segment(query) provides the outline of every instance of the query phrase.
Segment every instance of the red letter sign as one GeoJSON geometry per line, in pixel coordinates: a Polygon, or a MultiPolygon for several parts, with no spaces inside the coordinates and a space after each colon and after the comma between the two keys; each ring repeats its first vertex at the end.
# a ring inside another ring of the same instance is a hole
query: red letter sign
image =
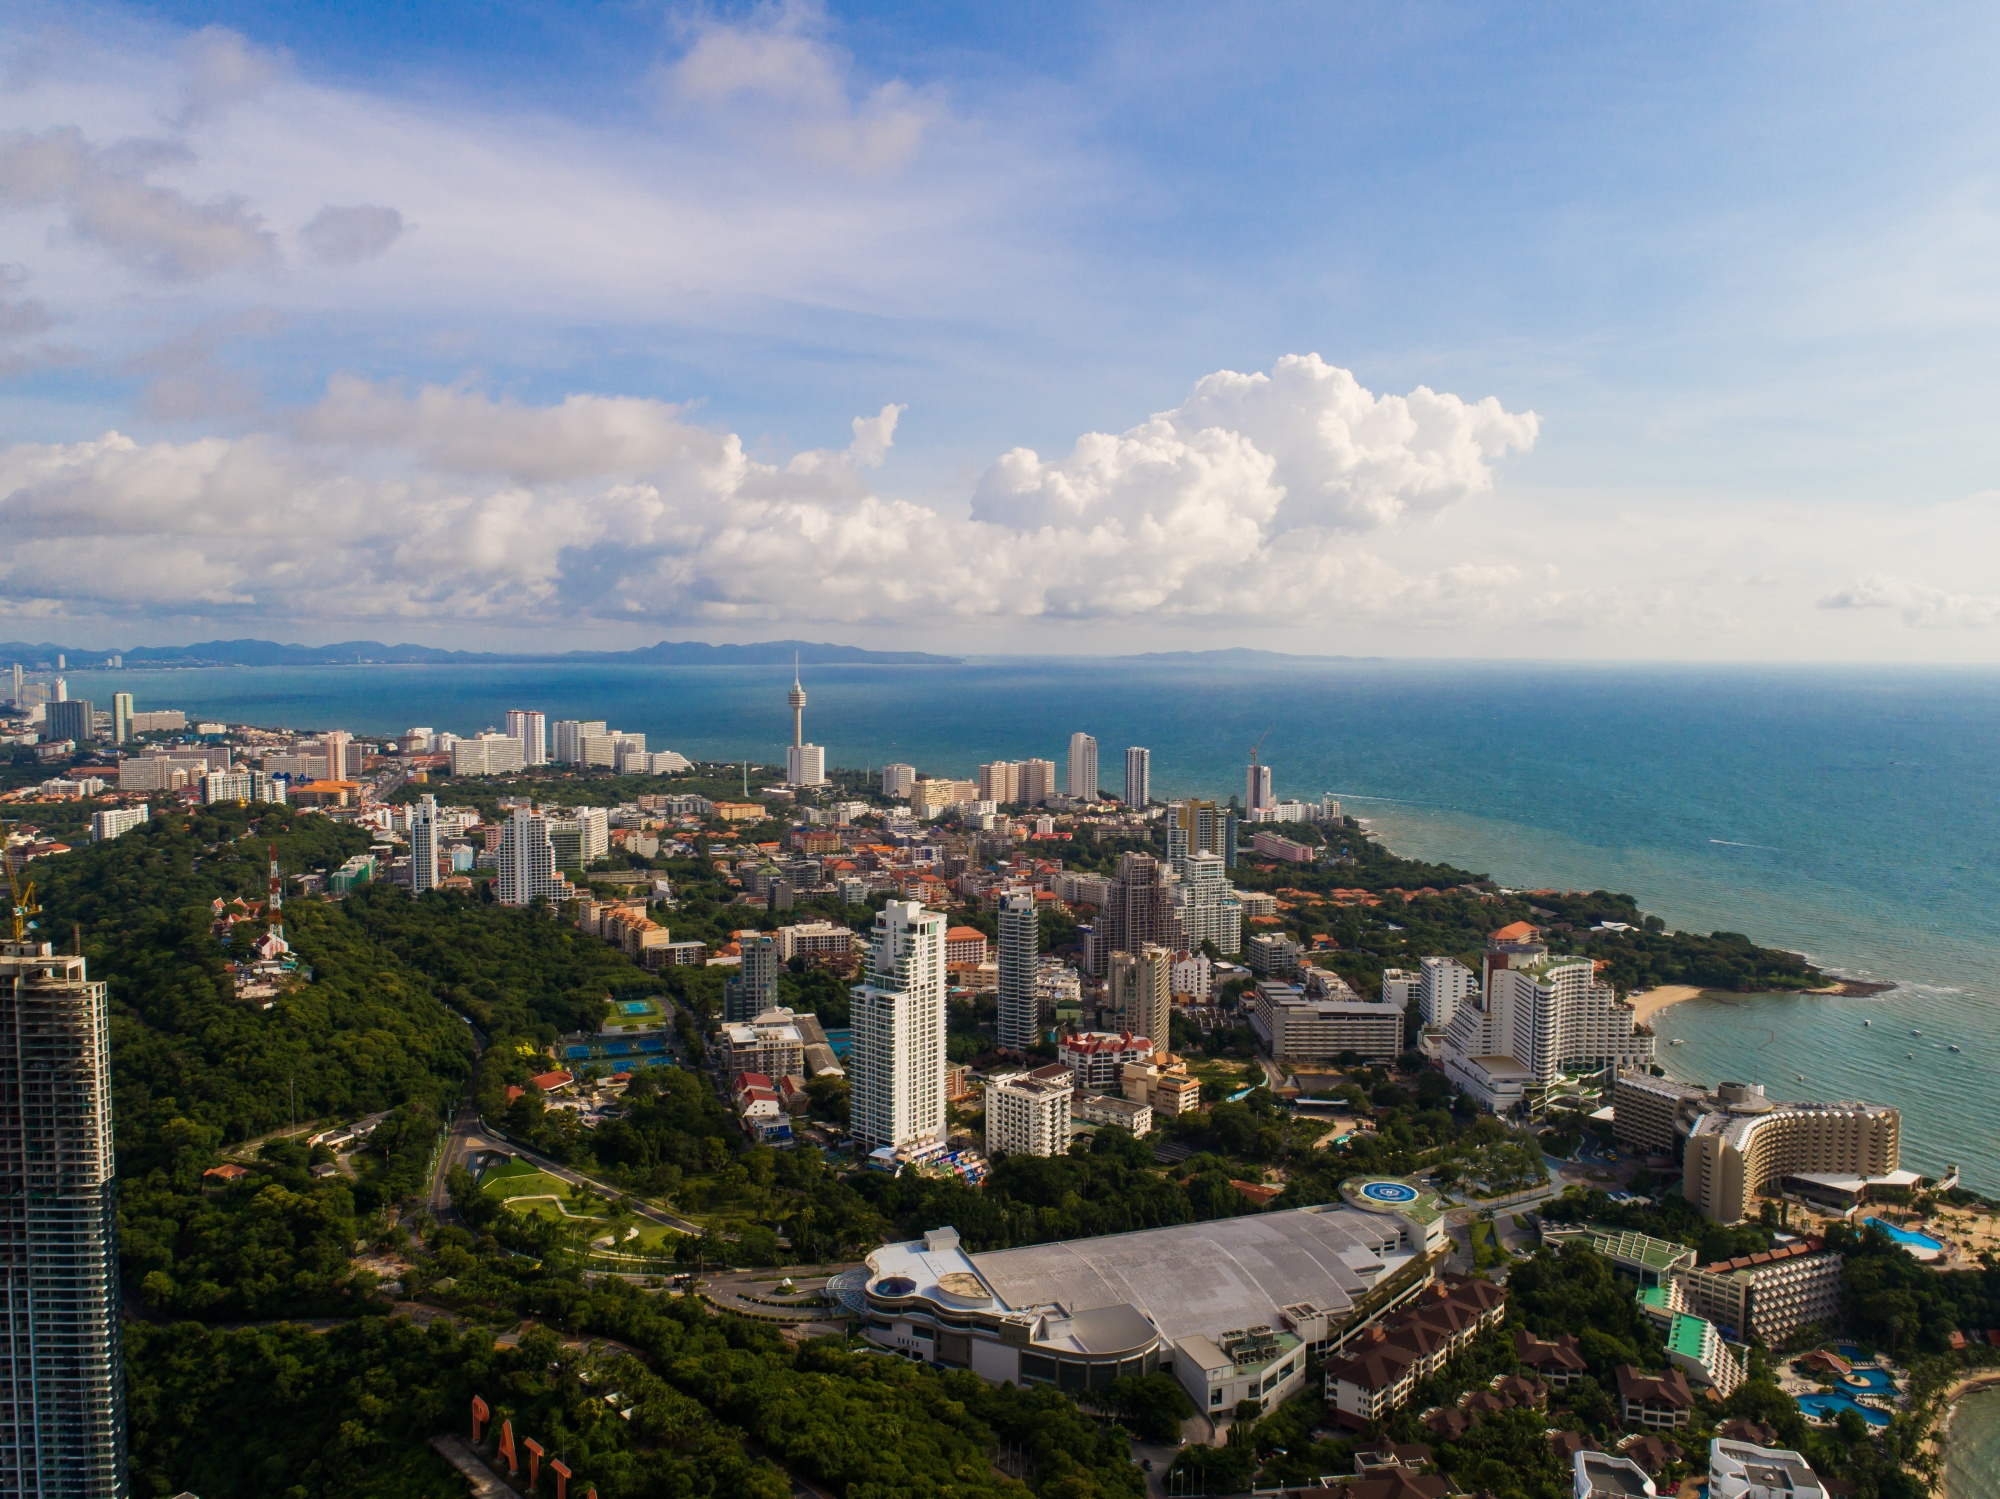
{"type": "Polygon", "coordinates": [[[566,1499],[566,1489],[567,1479],[571,1476],[571,1472],[561,1460],[551,1458],[550,1463],[551,1471],[556,1476],[558,1485],[557,1499],[566,1499]]]}
{"type": "Polygon", "coordinates": [[[490,1418],[490,1410],[482,1398],[474,1395],[471,1402],[472,1426],[472,1440],[475,1445],[479,1442],[483,1423],[490,1418]]]}
{"type": "Polygon", "coordinates": [[[502,1422],[502,1431],[496,1455],[505,1457],[510,1476],[518,1476],[518,1464],[510,1418],[502,1422]]]}
{"type": "Polygon", "coordinates": [[[530,1488],[534,1487],[538,1481],[540,1459],[544,1454],[544,1448],[533,1439],[523,1439],[523,1445],[529,1455],[529,1466],[530,1488]]]}

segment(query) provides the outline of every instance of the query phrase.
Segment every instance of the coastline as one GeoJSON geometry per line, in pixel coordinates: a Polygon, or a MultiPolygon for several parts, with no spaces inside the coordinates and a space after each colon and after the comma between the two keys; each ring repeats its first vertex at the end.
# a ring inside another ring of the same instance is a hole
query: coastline
{"type": "Polygon", "coordinates": [[[1927,1460],[1938,1467],[1940,1476],[1948,1447],[1951,1427],[1959,1401],[1965,1396],[1983,1390],[2000,1387],[2000,1368],[1989,1367],[1972,1371],[1957,1378],[1935,1398],[1939,1416],[1925,1436],[1916,1456],[1920,1462],[1927,1460]]]}
{"type": "Polygon", "coordinates": [[[1630,996],[1629,1001],[1635,1011],[1635,1022],[1642,1024],[1648,1022],[1654,1015],[1672,1006],[1702,995],[1705,991],[1697,985],[1662,985],[1630,996]]]}

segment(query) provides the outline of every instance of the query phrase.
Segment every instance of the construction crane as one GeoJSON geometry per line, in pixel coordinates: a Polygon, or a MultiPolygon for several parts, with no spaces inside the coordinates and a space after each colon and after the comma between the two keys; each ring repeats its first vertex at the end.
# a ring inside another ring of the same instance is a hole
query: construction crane
{"type": "Polygon", "coordinates": [[[0,853],[0,862],[5,862],[10,899],[12,942],[19,943],[26,941],[26,933],[32,925],[30,918],[41,913],[36,900],[33,880],[23,881],[17,872],[12,859],[0,853]]]}

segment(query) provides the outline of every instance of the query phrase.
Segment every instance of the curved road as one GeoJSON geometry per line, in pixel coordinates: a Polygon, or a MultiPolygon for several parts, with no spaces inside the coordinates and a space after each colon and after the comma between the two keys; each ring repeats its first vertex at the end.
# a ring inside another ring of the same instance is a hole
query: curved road
{"type": "Polygon", "coordinates": [[[568,1184],[581,1186],[613,1200],[628,1199],[636,1216],[697,1238],[706,1231],[703,1226],[655,1207],[615,1187],[555,1161],[488,1130],[470,1099],[462,1100],[451,1131],[441,1152],[428,1199],[432,1214],[441,1222],[457,1220],[449,1198],[448,1177],[451,1167],[466,1164],[468,1156],[485,1151],[500,1151],[522,1158],[549,1175],[568,1184]]]}

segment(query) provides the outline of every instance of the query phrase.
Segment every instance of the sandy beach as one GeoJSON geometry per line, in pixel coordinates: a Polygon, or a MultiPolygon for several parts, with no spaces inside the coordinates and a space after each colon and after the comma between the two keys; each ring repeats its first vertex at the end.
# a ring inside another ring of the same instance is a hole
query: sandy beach
{"type": "Polygon", "coordinates": [[[1695,998],[1703,992],[1698,986],[1684,985],[1666,985],[1629,996],[1638,1023],[1645,1023],[1659,1011],[1689,999],[1695,998]]]}

